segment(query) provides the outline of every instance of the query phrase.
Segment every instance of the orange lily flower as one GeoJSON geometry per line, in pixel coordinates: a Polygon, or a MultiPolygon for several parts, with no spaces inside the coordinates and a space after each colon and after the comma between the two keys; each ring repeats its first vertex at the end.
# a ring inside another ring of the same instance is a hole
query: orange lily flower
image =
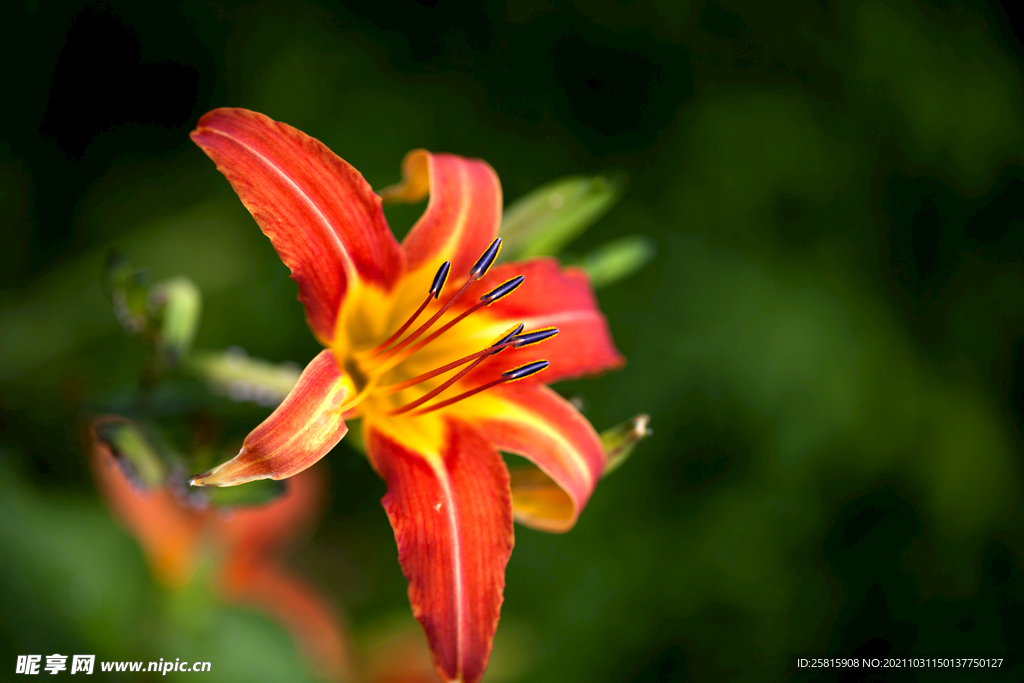
{"type": "Polygon", "coordinates": [[[318,519],[324,492],[319,478],[313,470],[294,477],[285,493],[267,505],[223,510],[196,507],[186,502],[187,490],[175,492],[167,485],[146,488],[127,474],[124,463],[108,442],[100,437],[98,430],[104,424],[129,422],[121,417],[98,418],[91,427],[92,468],[103,497],[119,521],[137,538],[158,581],[174,589],[189,584],[205,551],[215,553],[217,561],[213,577],[216,590],[228,602],[247,605],[265,613],[286,627],[320,675],[332,681],[351,680],[346,629],[322,596],[282,567],[282,553],[289,540],[318,519]]]}
{"type": "Polygon", "coordinates": [[[500,248],[501,188],[495,172],[483,161],[417,150],[403,161],[404,183],[382,191],[385,199],[412,202],[430,196],[425,212],[400,245],[391,234],[382,211],[382,201],[357,171],[317,140],[261,114],[241,109],[216,109],[203,116],[191,136],[224,174],[292,273],[312,332],[326,348],[308,364],[288,398],[246,438],[237,457],[193,479],[195,485],[229,486],[261,478],[285,479],[300,472],[328,453],[348,431],[344,419],[359,417],[370,462],[389,489],[382,501],[394,530],[413,611],[425,630],[438,673],[445,681],[477,682],[485,670],[500,613],[505,568],[513,546],[513,518],[538,529],[563,533],[572,527],[604,470],[605,456],[599,437],[585,417],[543,383],[595,374],[623,364],[584,273],[543,258],[491,267],[500,248]],[[523,455],[537,467],[511,478],[499,451],[523,455]]]}

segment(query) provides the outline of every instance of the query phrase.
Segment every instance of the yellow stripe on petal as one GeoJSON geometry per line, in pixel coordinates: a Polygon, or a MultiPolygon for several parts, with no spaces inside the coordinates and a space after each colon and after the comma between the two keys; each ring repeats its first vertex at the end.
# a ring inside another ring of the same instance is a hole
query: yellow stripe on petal
{"type": "Polygon", "coordinates": [[[518,521],[538,529],[551,532],[566,532],[573,526],[600,478],[606,459],[599,437],[587,420],[566,401],[547,387],[516,383],[499,387],[475,400],[469,400],[452,408],[451,413],[480,429],[498,450],[523,456],[538,466],[515,474],[513,480],[513,499],[518,521]]]}
{"type": "Polygon", "coordinates": [[[409,596],[414,615],[423,626],[438,675],[446,682],[477,683],[485,671],[499,617],[504,585],[504,571],[514,544],[513,515],[507,470],[499,454],[477,429],[456,420],[446,420],[443,451],[435,458],[409,449],[373,427],[368,432],[367,444],[369,455],[389,488],[382,501],[395,533],[400,563],[409,582],[409,596]]]}
{"type": "Polygon", "coordinates": [[[526,466],[510,470],[513,510],[516,521],[539,530],[555,533],[568,531],[573,525],[575,520],[575,505],[567,493],[546,474],[537,467],[526,466]]]}

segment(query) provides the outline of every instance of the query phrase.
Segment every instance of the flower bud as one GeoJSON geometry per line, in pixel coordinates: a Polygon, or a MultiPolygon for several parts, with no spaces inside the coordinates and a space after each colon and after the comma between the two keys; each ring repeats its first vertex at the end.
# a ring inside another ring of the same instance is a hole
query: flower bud
{"type": "Polygon", "coordinates": [[[600,434],[602,443],[605,449],[607,460],[603,475],[606,476],[621,466],[630,456],[636,444],[653,433],[649,428],[650,415],[640,414],[629,420],[604,431],[600,434]]]}

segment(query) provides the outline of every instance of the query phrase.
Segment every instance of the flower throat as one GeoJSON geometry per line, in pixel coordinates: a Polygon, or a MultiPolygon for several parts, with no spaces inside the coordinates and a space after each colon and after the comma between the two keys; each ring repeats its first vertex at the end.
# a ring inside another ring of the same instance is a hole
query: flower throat
{"type": "Polygon", "coordinates": [[[451,298],[425,322],[403,338],[433,299],[438,300],[450,274],[451,262],[445,261],[434,276],[425,300],[400,327],[379,345],[345,362],[345,370],[362,388],[353,399],[341,407],[343,411],[353,408],[369,396],[384,396],[400,392],[463,366],[461,370],[440,385],[412,401],[390,411],[391,415],[409,414],[415,416],[426,414],[453,404],[496,386],[528,377],[549,367],[548,360],[536,360],[503,372],[497,379],[429,405],[424,405],[444,392],[491,357],[510,347],[519,348],[539,343],[557,335],[558,329],[553,327],[524,332],[524,324],[513,326],[486,348],[406,380],[386,385],[378,385],[379,378],[411,358],[423,348],[440,337],[473,313],[509,295],[523,283],[524,276],[518,275],[482,295],[479,301],[433,332],[423,337],[466,291],[473,282],[483,278],[494,263],[501,248],[502,239],[496,238],[471,268],[467,280],[451,298]]]}

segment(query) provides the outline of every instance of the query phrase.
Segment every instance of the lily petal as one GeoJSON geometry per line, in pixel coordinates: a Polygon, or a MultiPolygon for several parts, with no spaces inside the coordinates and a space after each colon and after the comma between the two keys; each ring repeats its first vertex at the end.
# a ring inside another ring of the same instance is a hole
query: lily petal
{"type": "Polygon", "coordinates": [[[515,519],[522,524],[538,530],[559,533],[565,531],[566,521],[575,517],[575,506],[572,499],[554,480],[538,467],[532,466],[523,466],[510,469],[512,494],[515,519]]]}
{"type": "Polygon", "coordinates": [[[487,415],[472,418],[473,423],[499,450],[523,456],[532,461],[539,469],[515,470],[511,478],[513,503],[516,520],[530,527],[549,532],[565,532],[572,528],[604,471],[605,455],[599,436],[590,424],[574,407],[552,390],[544,386],[517,383],[496,388],[493,400],[501,403],[500,408],[490,406],[487,415]]]}
{"type": "Polygon", "coordinates": [[[354,167],[332,153],[326,146],[292,127],[250,110],[221,108],[203,115],[190,137],[217,164],[292,273],[312,331],[325,346],[334,340],[338,314],[347,291],[360,279],[388,290],[403,270],[403,256],[386,223],[379,198],[354,167]]]}
{"type": "Polygon", "coordinates": [[[228,515],[218,516],[215,521],[215,531],[228,549],[224,562],[229,565],[255,565],[273,560],[285,550],[284,546],[309,533],[315,521],[319,518],[323,503],[324,491],[319,472],[314,469],[308,469],[287,480],[285,493],[267,505],[233,508],[228,515]]]}
{"type": "Polygon", "coordinates": [[[223,541],[228,550],[217,573],[217,587],[226,599],[251,606],[269,615],[285,626],[321,675],[330,681],[353,681],[350,646],[344,624],[327,599],[305,583],[279,568],[284,545],[309,532],[319,515],[323,502],[323,487],[317,471],[309,469],[288,480],[285,494],[266,506],[233,509],[228,515],[218,515],[212,518],[213,530],[223,541]]]}
{"type": "Polygon", "coordinates": [[[344,623],[325,596],[280,568],[282,546],[309,532],[323,505],[324,492],[319,472],[309,469],[288,480],[285,494],[266,506],[234,509],[229,515],[218,515],[214,520],[214,528],[228,549],[217,575],[217,586],[227,600],[251,606],[269,615],[286,627],[322,677],[334,681],[353,681],[351,649],[344,623]]]}
{"type": "MultiPolygon", "coordinates": [[[[599,309],[586,274],[578,268],[561,268],[555,259],[539,258],[521,262],[496,265],[480,283],[480,291],[486,291],[518,275],[525,277],[522,285],[512,294],[501,299],[477,314],[491,321],[476,331],[482,347],[512,326],[522,322],[527,330],[558,327],[559,334],[538,346],[506,350],[501,356],[501,367],[512,368],[540,358],[548,359],[552,365],[545,372],[523,380],[524,382],[549,384],[557,381],[602,373],[623,366],[624,359],[614,345],[606,319],[599,309]]],[[[468,381],[468,385],[479,384],[493,378],[494,370],[482,365],[468,381]]],[[[473,303],[459,301],[457,306],[467,307],[473,303]]]]}
{"type": "Polygon", "coordinates": [[[444,260],[450,260],[454,282],[464,279],[475,262],[497,235],[501,220],[502,196],[500,183],[494,170],[485,161],[446,154],[432,154],[424,150],[415,150],[407,154],[403,162],[404,183],[384,189],[381,193],[385,200],[415,202],[430,194],[427,209],[401,244],[411,272],[425,266],[435,270],[444,260]]]}
{"type": "Polygon", "coordinates": [[[192,479],[192,485],[209,486],[232,486],[255,480],[268,478],[278,480],[290,477],[309,467],[329,452],[343,437],[348,429],[342,417],[342,409],[351,392],[332,351],[326,348],[312,360],[303,371],[292,390],[278,408],[245,438],[240,453],[232,459],[192,479]]]}
{"type": "Polygon", "coordinates": [[[267,614],[286,627],[321,676],[330,681],[354,681],[350,651],[345,628],[336,612],[330,608],[325,598],[307,585],[275,567],[261,564],[253,566],[233,566],[221,576],[220,588],[225,598],[233,602],[248,605],[267,614]]]}
{"type": "Polygon", "coordinates": [[[482,676],[487,665],[503,599],[504,572],[514,544],[512,506],[509,491],[509,474],[500,456],[477,430],[457,420],[446,420],[446,443],[440,454],[428,456],[414,452],[374,428],[369,431],[368,450],[374,464],[389,488],[382,501],[395,533],[401,566],[409,582],[409,596],[414,615],[424,627],[437,671],[443,680],[476,683],[482,676]]]}
{"type": "Polygon", "coordinates": [[[123,418],[105,417],[96,419],[91,428],[92,450],[91,464],[102,495],[116,517],[138,540],[144,551],[154,574],[161,583],[174,587],[184,586],[191,578],[198,560],[202,530],[205,520],[204,513],[183,508],[166,488],[162,486],[144,489],[134,483],[126,476],[121,464],[109,445],[98,436],[96,427],[104,421],[129,422],[123,418]]]}

